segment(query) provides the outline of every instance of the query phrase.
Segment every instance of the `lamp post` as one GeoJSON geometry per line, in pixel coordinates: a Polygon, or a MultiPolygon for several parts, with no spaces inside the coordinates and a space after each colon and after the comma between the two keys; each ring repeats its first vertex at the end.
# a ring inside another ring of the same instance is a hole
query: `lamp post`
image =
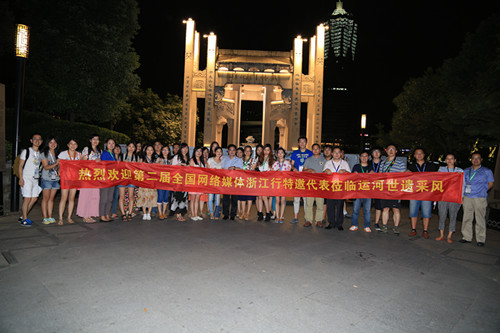
{"type": "MultiPolygon", "coordinates": [[[[19,153],[20,135],[20,121],[23,103],[25,68],[25,64],[28,57],[29,49],[29,27],[22,24],[17,24],[16,45],[16,79],[15,102],[15,136],[13,141],[12,156],[12,164],[19,153]]],[[[18,211],[19,209],[19,194],[18,179],[13,173],[11,180],[11,212],[18,211]]]]}
{"type": "Polygon", "coordinates": [[[361,117],[361,152],[365,151],[364,142],[365,133],[366,125],[366,121],[367,119],[366,114],[362,114],[361,117]]]}

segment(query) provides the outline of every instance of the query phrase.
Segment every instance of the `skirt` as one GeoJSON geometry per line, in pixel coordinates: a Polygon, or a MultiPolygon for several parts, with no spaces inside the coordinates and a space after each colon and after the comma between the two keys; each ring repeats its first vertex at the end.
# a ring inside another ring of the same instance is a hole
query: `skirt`
{"type": "Polygon", "coordinates": [[[172,197],[172,203],[170,209],[172,211],[176,214],[185,214],[187,213],[188,205],[188,192],[173,192],[172,197]]]}
{"type": "Polygon", "coordinates": [[[148,208],[157,206],[157,191],[156,189],[144,188],[139,188],[138,193],[137,203],[137,207],[143,207],[148,208]]]}
{"type": "Polygon", "coordinates": [[[78,201],[76,215],[85,218],[95,216],[99,216],[99,210],[100,194],[99,188],[85,188],[80,190],[78,201]]]}

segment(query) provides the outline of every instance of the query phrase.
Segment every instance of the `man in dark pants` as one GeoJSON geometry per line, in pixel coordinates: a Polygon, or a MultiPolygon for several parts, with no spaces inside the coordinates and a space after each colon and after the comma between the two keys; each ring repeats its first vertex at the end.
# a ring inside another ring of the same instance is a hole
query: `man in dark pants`
{"type": "MultiPolygon", "coordinates": [[[[243,167],[243,163],[241,159],[236,156],[236,147],[233,143],[228,146],[228,156],[222,159],[222,168],[228,170],[241,170],[243,167]]],[[[238,195],[234,195],[224,194],[222,202],[223,206],[223,219],[226,220],[230,217],[231,220],[234,220],[237,213],[237,209],[238,195]]]]}
{"type": "MultiPolygon", "coordinates": [[[[327,199],[327,212],[329,225],[325,229],[337,228],[339,230],[343,230],[344,206],[344,199],[327,199]]],[[[336,146],[333,150],[332,158],[325,163],[323,171],[328,174],[337,173],[348,173],[351,171],[349,166],[347,162],[341,158],[341,149],[336,146]]]]}

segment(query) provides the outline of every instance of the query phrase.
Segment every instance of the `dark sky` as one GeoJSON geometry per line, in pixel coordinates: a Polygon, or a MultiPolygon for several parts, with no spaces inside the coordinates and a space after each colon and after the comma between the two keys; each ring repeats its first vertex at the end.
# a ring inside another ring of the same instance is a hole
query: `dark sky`
{"type": "MultiPolygon", "coordinates": [[[[371,118],[380,118],[380,122],[388,124],[394,108],[392,100],[401,90],[407,78],[420,76],[427,67],[439,67],[446,58],[454,57],[458,52],[467,32],[473,32],[480,21],[493,12],[499,12],[500,6],[498,2],[482,0],[430,1],[384,1],[344,0],[344,9],[353,14],[358,26],[358,47],[356,51],[356,62],[361,98],[363,102],[358,105],[363,113],[368,113],[371,118]]],[[[288,51],[292,50],[293,39],[299,34],[306,38],[314,35],[316,26],[327,19],[335,7],[336,1],[318,1],[300,2],[301,6],[294,7],[291,2],[275,1],[254,2],[234,1],[206,1],[202,4],[189,1],[139,1],[141,29],[135,41],[135,48],[140,57],[141,66],[138,72],[144,88],[151,88],[162,97],[167,93],[180,94],[182,90],[185,27],[181,20],[192,17],[196,22],[196,30],[203,34],[213,31],[218,36],[218,47],[228,49],[269,50],[288,51]]],[[[202,53],[207,47],[202,39],[201,45],[202,53]]]]}

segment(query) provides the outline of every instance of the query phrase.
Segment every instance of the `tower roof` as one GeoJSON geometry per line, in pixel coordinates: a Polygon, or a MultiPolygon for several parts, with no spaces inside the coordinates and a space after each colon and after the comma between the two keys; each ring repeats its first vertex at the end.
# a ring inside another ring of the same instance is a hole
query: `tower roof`
{"type": "Polygon", "coordinates": [[[336,4],[336,8],[333,12],[332,15],[336,16],[337,15],[344,15],[348,14],[346,10],[344,9],[343,8],[343,3],[342,1],[338,1],[336,4]]]}

